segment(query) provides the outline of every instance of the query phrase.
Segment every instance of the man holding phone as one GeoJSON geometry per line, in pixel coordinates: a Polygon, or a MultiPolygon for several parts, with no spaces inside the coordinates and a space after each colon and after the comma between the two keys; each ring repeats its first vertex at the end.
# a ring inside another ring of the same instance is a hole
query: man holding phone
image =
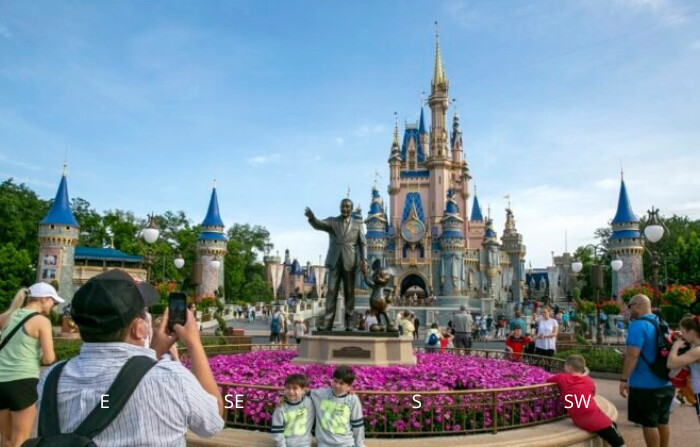
{"type": "MultiPolygon", "coordinates": [[[[98,445],[123,446],[145,445],[164,446],[185,445],[185,435],[188,429],[203,437],[211,437],[223,428],[223,402],[203,349],[194,315],[187,310],[185,325],[175,324],[172,332],[167,331],[169,315],[167,311],[156,330],[152,329],[147,307],[158,301],[158,293],[149,283],[136,283],[130,275],[118,269],[113,269],[92,278],[76,292],[72,302],[72,316],[80,331],[84,343],[78,356],[68,361],[60,375],[57,394],[59,425],[62,433],[72,433],[95,407],[109,407],[109,396],[104,396],[126,361],[135,356],[145,356],[158,361],[142,378],[128,401],[114,421],[92,440],[98,445]],[[186,346],[191,363],[191,371],[165,355],[178,339],[186,346]]],[[[53,367],[45,371],[38,386],[38,393],[42,396],[45,379],[53,367]]]]}

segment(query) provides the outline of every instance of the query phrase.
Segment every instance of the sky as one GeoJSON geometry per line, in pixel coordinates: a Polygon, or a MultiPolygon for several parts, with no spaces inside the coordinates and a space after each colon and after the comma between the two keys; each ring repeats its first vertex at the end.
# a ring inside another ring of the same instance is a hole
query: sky
{"type": "Polygon", "coordinates": [[[447,115],[450,123],[456,103],[462,125],[465,156],[485,214],[489,206],[497,232],[502,233],[508,196],[527,249],[526,262],[536,267],[551,265],[551,256],[593,241],[593,230],[606,226],[615,214],[622,169],[634,212],[640,217],[653,205],[664,215],[700,216],[700,5],[692,0],[470,1],[388,0],[378,1],[42,1],[0,0],[0,180],[11,178],[32,188],[43,199],[53,198],[66,160],[70,196],[86,199],[96,210],[127,209],[144,218],[147,213],[182,210],[195,222],[203,220],[215,178],[223,222],[259,224],[269,229],[275,252],[289,249],[293,258],[316,263],[327,247],[327,236],[310,228],[302,212],[307,205],[320,217],[337,215],[339,200],[348,195],[367,212],[375,178],[385,199],[395,111],[401,124],[418,120],[422,92],[429,92],[435,52],[435,20],[439,23],[441,49],[453,104],[447,115]]]}

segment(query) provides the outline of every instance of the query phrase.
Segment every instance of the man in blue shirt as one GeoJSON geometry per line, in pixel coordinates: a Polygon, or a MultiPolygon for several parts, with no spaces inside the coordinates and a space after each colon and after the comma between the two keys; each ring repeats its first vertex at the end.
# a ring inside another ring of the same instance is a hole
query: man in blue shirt
{"type": "Polygon", "coordinates": [[[631,298],[629,304],[632,321],[628,327],[627,346],[619,388],[620,396],[628,398],[628,418],[631,422],[642,425],[645,442],[648,447],[669,447],[670,432],[668,424],[670,405],[674,395],[674,390],[670,382],[653,374],[647,362],[655,362],[657,341],[655,325],[643,319],[659,320],[651,311],[651,303],[648,297],[642,294],[638,294],[631,298]]]}

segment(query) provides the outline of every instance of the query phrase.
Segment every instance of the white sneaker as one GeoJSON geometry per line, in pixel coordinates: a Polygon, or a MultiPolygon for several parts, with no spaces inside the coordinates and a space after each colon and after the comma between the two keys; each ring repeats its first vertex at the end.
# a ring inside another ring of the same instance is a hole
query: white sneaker
{"type": "Polygon", "coordinates": [[[676,397],[674,396],[670,406],[669,412],[673,412],[677,407],[681,405],[681,404],[680,400],[676,397]]]}

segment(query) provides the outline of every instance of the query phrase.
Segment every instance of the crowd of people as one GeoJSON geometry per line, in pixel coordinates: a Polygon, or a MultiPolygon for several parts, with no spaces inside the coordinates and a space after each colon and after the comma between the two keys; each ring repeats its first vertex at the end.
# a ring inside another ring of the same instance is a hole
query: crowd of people
{"type": "MultiPolygon", "coordinates": [[[[149,284],[136,282],[125,272],[115,269],[93,277],[74,294],[70,312],[84,342],[77,357],[52,365],[56,359],[48,315],[53,307],[64,302],[51,285],[40,282],[18,292],[7,311],[0,315],[0,441],[2,447],[19,447],[32,436],[33,426],[38,425],[38,437],[32,445],[58,445],[67,436],[92,440],[99,445],[117,446],[138,445],[183,445],[188,429],[202,437],[215,436],[224,426],[223,401],[203,349],[194,313],[188,308],[185,325],[168,326],[168,313],[153,323],[147,308],[159,300],[158,292],[149,284]],[[179,361],[175,343],[179,341],[186,347],[190,365],[186,369],[179,361]],[[114,404],[98,424],[96,415],[104,409],[105,394],[114,404]]],[[[650,298],[638,294],[629,300],[630,316],[623,369],[620,377],[619,394],[628,400],[628,420],[642,427],[646,446],[670,446],[670,415],[677,387],[688,389],[700,422],[700,318],[691,315],[681,319],[679,332],[668,332],[666,352],[659,349],[665,323],[652,310],[650,298]]],[[[307,446],[315,420],[315,435],[319,446],[364,446],[364,424],[361,404],[350,388],[356,377],[351,369],[343,365],[334,370],[331,387],[308,391],[307,378],[295,373],[286,378],[284,395],[273,415],[272,434],[277,445],[307,446]]],[[[503,334],[510,360],[520,361],[524,352],[553,357],[560,327],[566,327],[565,312],[542,306],[530,328],[519,312],[509,321],[492,319],[493,331],[503,334]]],[[[489,331],[488,318],[474,317],[463,305],[444,328],[432,322],[422,338],[427,352],[444,352],[449,348],[470,348],[485,324],[489,331]]],[[[567,406],[573,424],[597,434],[613,447],[625,444],[616,426],[593,402],[588,407],[567,406]]],[[[595,395],[595,383],[588,377],[584,357],[575,354],[566,358],[564,372],[546,379],[560,388],[560,395],[595,395]]],[[[272,343],[287,343],[287,333],[298,341],[309,331],[303,320],[291,321],[289,315],[276,307],[269,317],[272,343]]],[[[419,320],[407,309],[397,316],[396,324],[402,337],[418,338],[419,320]]],[[[366,331],[378,322],[369,313],[361,324],[366,331]]]]}

